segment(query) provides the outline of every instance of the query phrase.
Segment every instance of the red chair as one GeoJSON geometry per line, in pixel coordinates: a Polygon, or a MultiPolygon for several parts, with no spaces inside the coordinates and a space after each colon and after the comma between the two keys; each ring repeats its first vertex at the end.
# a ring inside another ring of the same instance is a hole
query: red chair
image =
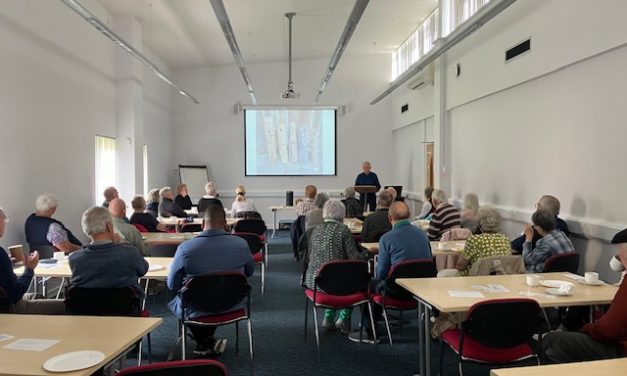
{"type": "Polygon", "coordinates": [[[234,323],[236,328],[236,352],[239,352],[239,321],[246,320],[248,325],[249,346],[251,367],[251,374],[253,373],[254,359],[252,328],[250,316],[250,288],[245,275],[239,272],[219,272],[202,274],[189,278],[182,289],[178,293],[181,300],[181,306],[180,335],[179,339],[182,345],[182,360],[186,359],[186,326],[221,326],[234,323]],[[216,313],[198,317],[189,318],[186,313],[188,309],[199,311],[216,313]],[[245,308],[238,308],[243,302],[245,308]]]}
{"type": "Polygon", "coordinates": [[[215,360],[210,360],[204,359],[202,360],[192,360],[165,362],[161,362],[148,365],[130,367],[120,371],[116,376],[173,376],[228,376],[229,374],[225,366],[221,363],[215,360]]]}
{"type": "Polygon", "coordinates": [[[440,361],[440,374],[443,374],[444,343],[453,349],[459,358],[459,374],[463,375],[462,361],[470,361],[493,364],[506,364],[526,359],[535,356],[540,361],[542,312],[537,302],[531,299],[494,299],[477,303],[470,308],[467,320],[463,322],[460,329],[450,329],[443,332],[440,361]],[[530,344],[533,334],[538,334],[537,348],[535,354],[530,344]]]}
{"type": "Polygon", "coordinates": [[[411,260],[398,263],[393,266],[388,273],[385,283],[385,287],[382,294],[377,294],[372,296],[372,301],[383,308],[383,316],[390,345],[394,359],[394,350],[387,310],[399,311],[401,315],[401,324],[402,322],[402,311],[417,309],[417,302],[409,292],[395,283],[396,278],[431,278],[436,277],[437,273],[436,267],[433,259],[420,260],[411,260]]]}
{"type": "Polygon", "coordinates": [[[253,257],[254,263],[261,265],[261,294],[263,295],[265,291],[265,280],[266,258],[263,251],[264,246],[260,236],[254,233],[245,233],[235,232],[233,235],[240,237],[247,241],[250,250],[253,257]]]}
{"type": "Polygon", "coordinates": [[[568,272],[576,274],[578,269],[580,257],[579,253],[573,252],[569,252],[567,253],[558,254],[552,256],[546,260],[543,270],[544,273],[553,272],[568,272]]]}
{"type": "MultiPolygon", "coordinates": [[[[320,347],[318,321],[316,307],[332,309],[352,308],[363,304],[367,305],[370,315],[372,327],[374,327],[371,303],[369,297],[369,290],[370,276],[368,272],[368,266],[367,262],[359,260],[332,260],[322,265],[316,275],[314,289],[305,289],[306,298],[305,303],[305,342],[307,336],[308,302],[312,302],[317,352],[318,360],[320,359],[320,347]]],[[[363,335],[363,326],[359,334],[363,335]]],[[[376,343],[376,332],[374,339],[376,343]]]]}
{"type": "Polygon", "coordinates": [[[147,233],[149,232],[143,225],[136,223],[131,224],[141,233],[147,233]]]}
{"type": "Polygon", "coordinates": [[[240,219],[239,221],[235,223],[233,230],[236,233],[254,233],[259,236],[261,241],[264,248],[266,268],[268,264],[268,244],[265,236],[267,229],[265,222],[260,218],[251,218],[245,217],[244,219],[240,219]]]}

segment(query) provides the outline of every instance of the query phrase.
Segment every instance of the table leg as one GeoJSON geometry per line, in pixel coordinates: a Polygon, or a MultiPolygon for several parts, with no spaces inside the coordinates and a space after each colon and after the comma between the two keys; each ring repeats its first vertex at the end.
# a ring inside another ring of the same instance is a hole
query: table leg
{"type": "Polygon", "coordinates": [[[427,376],[431,376],[431,351],[430,347],[431,343],[430,336],[430,311],[429,307],[425,305],[423,310],[424,318],[424,341],[425,349],[424,347],[425,359],[425,372],[423,375],[427,376]]]}
{"type": "Polygon", "coordinates": [[[419,337],[418,341],[419,361],[419,375],[425,375],[424,366],[425,366],[424,357],[424,336],[425,338],[424,327],[420,320],[423,320],[424,307],[421,301],[418,299],[418,331],[419,337]]]}
{"type": "Polygon", "coordinates": [[[276,237],[275,236],[277,224],[277,210],[275,209],[272,210],[273,216],[273,229],[271,237],[272,238],[276,237]]]}

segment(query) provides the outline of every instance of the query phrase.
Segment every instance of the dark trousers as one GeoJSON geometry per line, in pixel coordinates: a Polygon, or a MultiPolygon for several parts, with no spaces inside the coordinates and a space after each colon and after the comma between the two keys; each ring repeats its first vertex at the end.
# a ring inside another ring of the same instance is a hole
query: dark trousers
{"type": "Polygon", "coordinates": [[[209,346],[213,346],[215,344],[215,340],[214,335],[215,335],[216,327],[212,326],[204,326],[190,325],[189,328],[193,336],[195,341],[200,344],[205,344],[209,346]]]}
{"type": "Polygon", "coordinates": [[[610,344],[597,341],[587,334],[579,332],[550,332],[543,337],[542,342],[543,353],[549,362],[556,363],[568,363],[573,362],[598,360],[616,358],[625,356],[621,345],[614,344],[610,344]]]}
{"type": "Polygon", "coordinates": [[[364,211],[375,211],[376,209],[376,192],[371,192],[373,193],[368,193],[367,196],[368,208],[366,207],[365,202],[366,194],[364,193],[360,193],[359,201],[364,211]]]}
{"type": "MultiPolygon", "coordinates": [[[[372,278],[370,286],[370,292],[373,294],[383,294],[385,290],[385,281],[380,280],[376,278],[372,278]]],[[[362,308],[362,318],[361,323],[362,327],[369,331],[371,330],[370,314],[365,304],[362,308]]],[[[382,320],[382,316],[383,310],[381,306],[372,302],[373,320],[376,326],[377,322],[382,320]]]]}

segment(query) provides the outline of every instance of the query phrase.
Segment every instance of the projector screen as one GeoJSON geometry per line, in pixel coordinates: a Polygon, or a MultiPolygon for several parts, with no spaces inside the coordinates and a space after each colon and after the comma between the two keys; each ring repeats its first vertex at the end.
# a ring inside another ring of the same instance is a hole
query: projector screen
{"type": "Polygon", "coordinates": [[[245,176],[251,176],[336,175],[336,110],[332,108],[263,108],[261,109],[245,109],[245,176]]]}

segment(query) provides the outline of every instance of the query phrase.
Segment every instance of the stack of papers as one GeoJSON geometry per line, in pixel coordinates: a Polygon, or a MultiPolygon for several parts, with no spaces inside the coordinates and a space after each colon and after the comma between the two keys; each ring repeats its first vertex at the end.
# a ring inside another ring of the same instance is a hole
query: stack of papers
{"type": "Polygon", "coordinates": [[[504,286],[500,284],[485,284],[483,285],[471,285],[470,288],[477,290],[486,292],[491,293],[505,293],[510,291],[504,286]]]}
{"type": "Polygon", "coordinates": [[[448,291],[449,296],[455,298],[483,298],[485,297],[481,292],[477,291],[448,291]]]}

